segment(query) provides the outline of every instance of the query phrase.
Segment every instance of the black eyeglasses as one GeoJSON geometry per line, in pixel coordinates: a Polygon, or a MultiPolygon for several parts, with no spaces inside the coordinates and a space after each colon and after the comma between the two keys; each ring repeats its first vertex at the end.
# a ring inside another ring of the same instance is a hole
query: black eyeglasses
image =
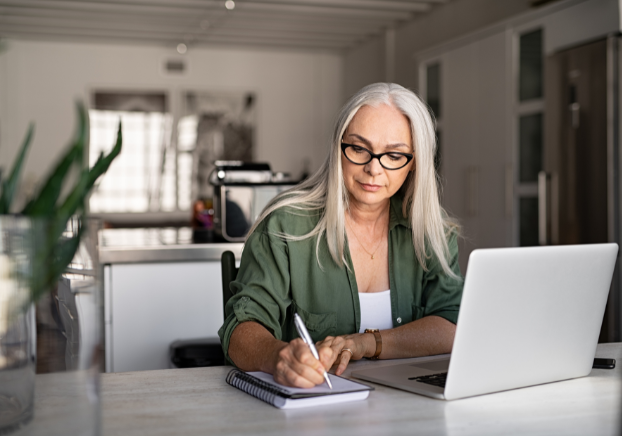
{"type": "Polygon", "coordinates": [[[413,158],[413,154],[398,152],[387,152],[379,154],[375,154],[363,147],[341,142],[341,148],[344,155],[349,161],[357,165],[364,165],[370,162],[375,158],[377,159],[382,167],[388,170],[397,170],[406,166],[413,158]]]}

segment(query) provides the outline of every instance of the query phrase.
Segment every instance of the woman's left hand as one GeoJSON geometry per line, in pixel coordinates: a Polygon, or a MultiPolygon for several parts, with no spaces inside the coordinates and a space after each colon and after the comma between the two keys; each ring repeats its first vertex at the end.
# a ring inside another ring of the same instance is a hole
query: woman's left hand
{"type": "Polygon", "coordinates": [[[327,368],[331,367],[335,364],[339,364],[334,374],[340,375],[344,372],[350,360],[359,360],[364,357],[373,355],[375,351],[369,353],[370,339],[375,347],[375,340],[373,335],[362,333],[364,334],[356,334],[333,337],[329,336],[322,341],[316,343],[316,347],[320,358],[320,362],[327,368]]]}

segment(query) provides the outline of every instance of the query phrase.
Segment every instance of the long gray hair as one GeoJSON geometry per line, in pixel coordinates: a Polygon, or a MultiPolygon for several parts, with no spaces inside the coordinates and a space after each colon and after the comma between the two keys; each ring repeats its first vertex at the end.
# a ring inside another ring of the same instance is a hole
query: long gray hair
{"type": "Polygon", "coordinates": [[[426,252],[426,243],[439,261],[444,272],[451,277],[458,278],[449,265],[448,233],[458,231],[458,226],[447,215],[440,205],[438,182],[434,164],[436,146],[434,122],[426,105],[411,91],[399,85],[390,83],[377,83],[366,86],[349,99],[341,110],[336,122],[332,138],[332,145],[328,158],[316,173],[295,187],[277,196],[264,210],[251,229],[249,235],[256,229],[259,223],[275,210],[285,207],[302,210],[318,210],[321,214],[320,220],[312,231],[303,235],[277,235],[289,240],[301,240],[316,236],[316,255],[319,264],[319,246],[321,238],[325,235],[329,251],[334,261],[341,266],[346,264],[344,253],[346,236],[345,213],[349,207],[349,198],[343,177],[341,161],[341,140],[352,119],[361,107],[365,105],[376,107],[384,104],[395,107],[408,118],[410,124],[416,165],[415,170],[410,172],[402,187],[404,194],[403,215],[410,218],[414,248],[419,263],[427,270],[426,260],[430,257],[426,252]]]}

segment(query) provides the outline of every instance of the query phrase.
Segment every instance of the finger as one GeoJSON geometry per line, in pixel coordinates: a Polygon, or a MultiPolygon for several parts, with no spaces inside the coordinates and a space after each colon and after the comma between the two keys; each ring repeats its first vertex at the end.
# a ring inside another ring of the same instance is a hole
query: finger
{"type": "Polygon", "coordinates": [[[346,351],[342,351],[341,356],[340,354],[339,364],[335,372],[336,375],[342,375],[345,370],[352,356],[351,352],[346,351]]]}
{"type": "Polygon", "coordinates": [[[338,356],[335,351],[332,347],[325,346],[327,347],[322,347],[318,349],[319,360],[323,367],[327,370],[331,368],[338,356]]]}
{"type": "Polygon", "coordinates": [[[282,367],[277,367],[277,372],[273,375],[276,382],[286,386],[302,388],[311,388],[319,384],[312,381],[302,376],[295,371],[287,365],[283,365],[282,367]]]}
{"type": "Polygon", "coordinates": [[[330,346],[331,344],[336,338],[331,336],[327,336],[326,338],[320,341],[316,342],[316,347],[325,346],[330,346]]]}
{"type": "Polygon", "coordinates": [[[351,348],[350,343],[351,342],[342,337],[340,337],[339,340],[332,342],[334,343],[330,346],[333,352],[333,364],[335,364],[335,362],[339,360],[340,356],[341,353],[344,348],[351,348]]]}
{"type": "Polygon", "coordinates": [[[323,373],[323,365],[315,357],[311,352],[310,348],[304,342],[300,343],[291,342],[292,348],[293,356],[295,360],[301,363],[309,366],[313,368],[322,373],[323,373]]]}
{"type": "Polygon", "coordinates": [[[290,363],[290,367],[300,375],[310,380],[315,381],[317,380],[316,384],[320,384],[323,380],[323,376],[326,371],[326,369],[320,361],[314,357],[307,345],[303,343],[302,345],[298,344],[294,344],[293,356],[294,358],[290,363]],[[309,371],[313,372],[312,375],[309,371]]]}
{"type": "Polygon", "coordinates": [[[279,351],[275,371],[285,380],[285,374],[289,375],[288,383],[295,383],[291,378],[292,374],[288,370],[294,371],[299,376],[312,382],[314,386],[323,382],[324,367],[321,364],[312,354],[308,346],[302,340],[295,340],[279,351]]]}
{"type": "Polygon", "coordinates": [[[334,341],[334,338],[326,338],[326,339],[322,341],[318,341],[316,344],[316,348],[318,351],[318,355],[320,350],[326,348],[330,348],[332,345],[334,341]]]}
{"type": "Polygon", "coordinates": [[[308,349],[303,351],[299,359],[297,358],[298,356],[290,361],[288,366],[300,376],[310,381],[315,385],[323,383],[324,380],[323,375],[325,371],[324,367],[321,364],[310,352],[308,349]]]}

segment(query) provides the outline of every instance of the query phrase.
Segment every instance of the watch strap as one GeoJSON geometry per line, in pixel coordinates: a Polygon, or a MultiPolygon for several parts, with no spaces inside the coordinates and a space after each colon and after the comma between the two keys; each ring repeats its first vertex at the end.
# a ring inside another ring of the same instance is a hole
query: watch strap
{"type": "Polygon", "coordinates": [[[380,333],[379,329],[365,329],[365,333],[371,333],[374,335],[376,344],[376,349],[374,355],[369,359],[376,360],[377,360],[382,351],[382,337],[380,333]]]}

